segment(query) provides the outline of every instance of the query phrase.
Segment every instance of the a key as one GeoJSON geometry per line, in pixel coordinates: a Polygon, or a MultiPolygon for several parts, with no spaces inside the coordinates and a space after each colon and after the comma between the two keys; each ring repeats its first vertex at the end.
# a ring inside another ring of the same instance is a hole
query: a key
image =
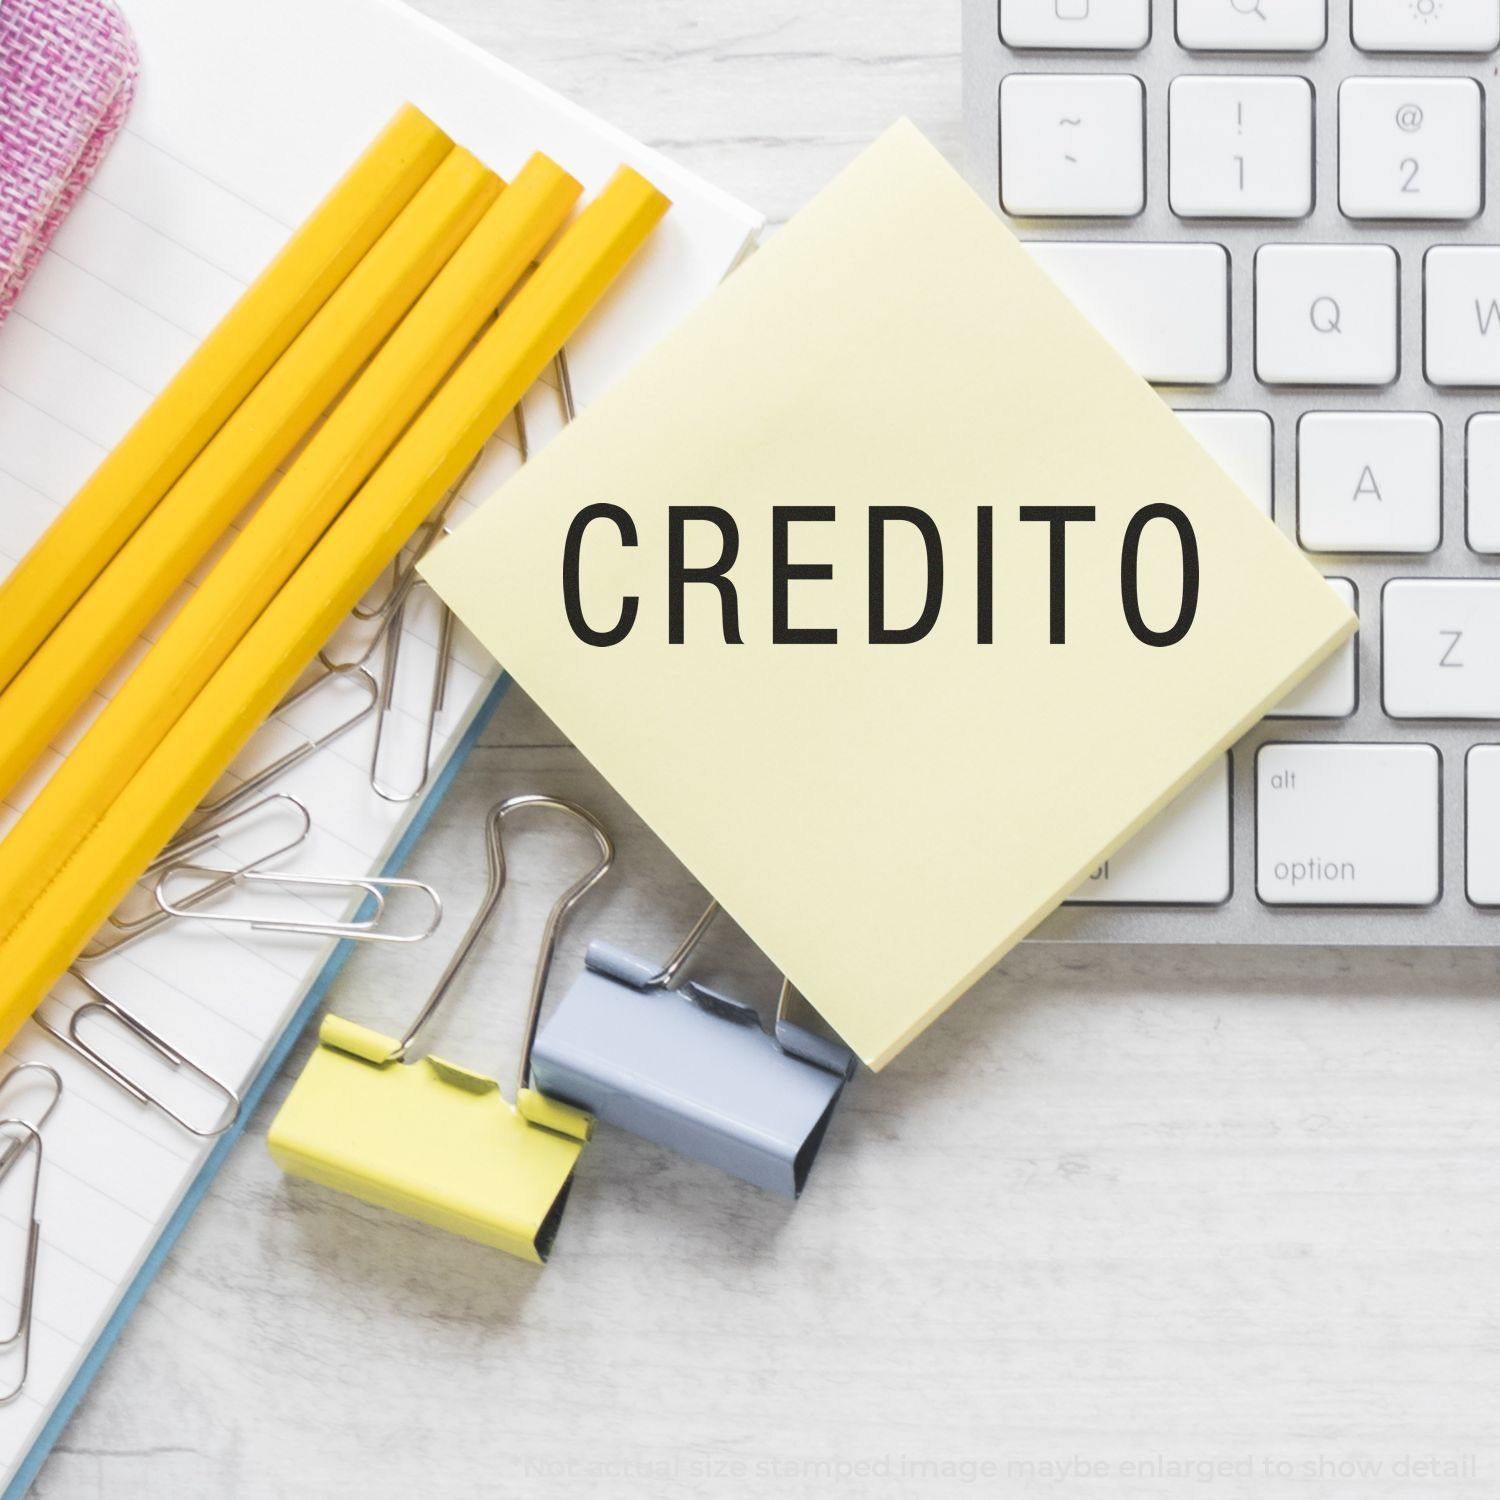
{"type": "Polygon", "coordinates": [[[1144,125],[1144,91],[1140,80],[1129,76],[1035,74],[1006,76],[1000,90],[1001,199],[1006,212],[1018,216],[1133,216],[1145,206],[1144,125]]]}
{"type": "Polygon", "coordinates": [[[1500,719],[1500,581],[1484,579],[1451,580],[1393,579],[1385,585],[1382,601],[1383,702],[1386,713],[1395,718],[1500,719]]]}
{"type": "Polygon", "coordinates": [[[1221,383],[1229,373],[1229,292],[1227,252],[1219,245],[1076,242],[1033,242],[1027,246],[1049,275],[1143,377],[1158,384],[1211,385],[1221,383]]]}
{"type": "Polygon", "coordinates": [[[1097,868],[1069,900],[1078,904],[1167,904],[1218,905],[1230,898],[1232,883],[1230,806],[1230,757],[1226,755],[1173,800],[1159,815],[1110,859],[1097,868]]]}
{"type": "Polygon", "coordinates": [[[1177,35],[1182,47],[1195,50],[1231,51],[1314,51],[1323,47],[1327,38],[1327,0],[1177,0],[1177,35]]]}
{"type": "Polygon", "coordinates": [[[1000,0],[1000,32],[1005,45],[1019,49],[1140,50],[1150,39],[1150,0],[1000,0]]]}
{"type": "Polygon", "coordinates": [[[1182,217],[1299,218],[1310,214],[1313,204],[1313,97],[1310,83],[1300,78],[1229,77],[1204,76],[1175,78],[1170,89],[1170,199],[1173,212],[1182,217]]]}
{"type": "Polygon", "coordinates": [[[1467,540],[1470,548],[1481,553],[1500,554],[1500,414],[1479,414],[1469,420],[1466,435],[1467,540]]]}
{"type": "Polygon", "coordinates": [[[1484,53],[1500,47],[1500,0],[1352,0],[1352,32],[1355,45],[1368,52],[1451,53],[1484,53]]]}
{"type": "Polygon", "coordinates": [[[1500,387],[1500,248],[1486,246],[1431,248],[1425,257],[1425,361],[1428,381],[1441,386],[1500,387]]]}
{"type": "Polygon", "coordinates": [[[1468,899],[1477,905],[1500,906],[1500,745],[1475,745],[1469,749],[1466,759],[1466,882],[1468,899]]]}
{"type": "Polygon", "coordinates": [[[1179,410],[1177,414],[1182,423],[1226,473],[1270,519],[1273,512],[1273,440],[1271,419],[1264,412],[1196,411],[1179,410]]]}
{"type": "Polygon", "coordinates": [[[1268,743],[1257,754],[1257,892],[1266,904],[1294,906],[1427,906],[1438,900],[1441,890],[1440,849],[1441,770],[1438,752],[1430,745],[1268,743]]]}
{"type": "MultiPolygon", "coordinates": [[[[1338,648],[1332,657],[1281,700],[1269,718],[1344,718],[1353,714],[1358,706],[1357,637],[1338,648]]],[[[1328,583],[1350,609],[1358,612],[1357,592],[1352,582],[1341,578],[1329,578],[1328,583]]]]}
{"type": "Polygon", "coordinates": [[[1339,92],[1339,187],[1341,211],[1351,218],[1404,219],[1472,219],[1483,208],[1483,100],[1479,85],[1472,79],[1351,78],[1344,81],[1339,92]]]}
{"type": "Polygon", "coordinates": [[[1394,251],[1385,246],[1269,245],[1261,248],[1256,257],[1256,357],[1259,379],[1273,385],[1375,386],[1392,383],[1398,375],[1398,267],[1394,251]]]}
{"type": "Polygon", "coordinates": [[[1374,553],[1423,553],[1435,550],[1441,541],[1441,425],[1430,413],[1323,413],[1309,413],[1300,420],[1298,434],[1298,534],[1301,545],[1311,551],[1374,553]]]}

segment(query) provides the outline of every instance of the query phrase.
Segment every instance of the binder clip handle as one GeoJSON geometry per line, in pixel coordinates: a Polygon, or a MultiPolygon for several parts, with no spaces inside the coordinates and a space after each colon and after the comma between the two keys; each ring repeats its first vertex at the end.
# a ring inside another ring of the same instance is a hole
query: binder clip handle
{"type": "MultiPolygon", "coordinates": [[[[853,1076],[857,1063],[854,1054],[842,1042],[816,1032],[808,1023],[816,1013],[783,975],[772,1034],[780,1049],[789,1055],[847,1079],[853,1076]]],[[[669,959],[654,973],[637,959],[601,941],[590,945],[587,966],[639,989],[676,990],[682,974],[722,909],[718,901],[713,899],[669,959]]],[[[680,991],[702,1009],[738,1024],[760,1024],[758,1015],[747,1006],[705,986],[687,982],[680,991]]]]}
{"type": "Polygon", "coordinates": [[[711,900],[708,906],[668,960],[656,973],[642,982],[640,988],[673,989],[681,973],[694,955],[707,932],[722,909],[718,900],[711,900]]]}
{"type": "Polygon", "coordinates": [[[530,1091],[531,1056],[561,925],[582,899],[612,868],[615,852],[612,839],[593,815],[573,802],[542,794],[519,794],[494,805],[486,818],[487,888],[478,908],[438,981],[404,1035],[384,1059],[385,1063],[403,1062],[416,1039],[444,999],[498,907],[508,875],[503,836],[504,820],[526,810],[556,812],[582,825],[592,836],[598,851],[597,861],[556,898],[544,925],[531,984],[519,1068],[517,1099],[518,1107],[530,1091]]]}
{"type": "Polygon", "coordinates": [[[786,977],[782,978],[774,1024],[774,1038],[784,1053],[843,1077],[846,1081],[853,1077],[857,1064],[856,1056],[844,1043],[813,1029],[794,1017],[802,1016],[810,1020],[817,1014],[786,977]]]}

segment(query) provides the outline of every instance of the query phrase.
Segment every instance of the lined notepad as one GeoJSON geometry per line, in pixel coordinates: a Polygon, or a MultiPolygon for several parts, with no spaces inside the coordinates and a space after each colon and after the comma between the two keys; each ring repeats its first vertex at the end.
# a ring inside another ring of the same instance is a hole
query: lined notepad
{"type": "MultiPolygon", "coordinates": [[[[141,89],[129,124],[0,331],[0,572],[14,564],[337,176],[404,99],[412,102],[508,178],[533,150],[545,150],[594,191],[622,161],[637,167],[673,198],[673,213],[568,350],[576,394],[587,405],[712,289],[743,252],[760,225],[753,213],[442,30],[386,0],[255,0],[254,5],[206,6],[195,0],[124,0],[143,60],[141,89]]],[[[22,1396],[0,1411],[0,1470],[14,1479],[59,1399],[199,1170],[210,1146],[134,1103],[96,1071],[28,1024],[8,1058],[45,1060],[65,1078],[63,1102],[46,1124],[41,1245],[29,1379],[22,1396]]],[[[327,941],[186,924],[170,926],[88,969],[95,982],[211,1072],[242,1089],[252,1078],[328,959],[327,941]]],[[[370,719],[275,783],[307,804],[314,828],[288,869],[363,875],[382,867],[419,804],[394,805],[371,792],[367,773],[375,725],[370,719]]],[[[382,753],[388,781],[415,781],[439,627],[433,600],[420,592],[408,610],[395,703],[382,753]]],[[[361,705],[353,687],[335,682],[264,728],[234,769],[245,777],[361,705]]],[[[449,756],[493,689],[496,668],[471,637],[459,632],[433,761],[449,756]]],[[[451,513],[460,519],[518,467],[513,431],[494,439],[451,513]]],[[[0,1302],[13,1309],[25,1203],[9,1182],[0,1200],[0,1302]]],[[[54,743],[54,753],[0,809],[0,829],[8,828],[89,719],[88,711],[54,743]]],[[[264,847],[296,823],[283,803],[213,856],[264,847]]],[[[154,1087],[163,1071],[99,1024],[88,1038],[154,1087]]],[[[526,402],[534,447],[562,424],[557,392],[540,388],[526,402]]],[[[82,992],[65,980],[43,1009],[60,1026],[82,992]]],[[[179,1082],[173,1097],[202,1115],[213,1111],[179,1082]]],[[[39,1093],[17,1090],[3,1105],[23,1115],[39,1093]]],[[[304,908],[328,916],[347,910],[333,897],[304,908]]],[[[115,671],[104,693],[135,663],[139,648],[115,671]]],[[[0,1390],[12,1378],[0,1355],[0,1390]]]]}

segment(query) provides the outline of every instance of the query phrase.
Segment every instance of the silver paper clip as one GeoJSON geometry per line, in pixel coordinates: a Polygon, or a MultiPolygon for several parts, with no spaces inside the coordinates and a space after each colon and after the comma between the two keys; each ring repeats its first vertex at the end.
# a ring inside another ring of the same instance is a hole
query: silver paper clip
{"type": "MultiPolygon", "coordinates": [[[[294,809],[302,826],[288,840],[243,862],[236,872],[223,871],[226,886],[232,873],[248,873],[288,853],[307,838],[312,823],[304,803],[287,793],[275,793],[250,801],[269,784],[364,721],[374,709],[379,689],[372,675],[357,665],[323,665],[317,675],[278,704],[277,713],[296,707],[328,683],[347,680],[360,688],[366,701],[334,726],[294,748],[220,797],[199,804],[188,827],[181,831],[141,875],[144,881],[166,866],[221,840],[235,825],[248,822],[270,805],[281,805],[294,809]]],[[[118,908],[79,956],[81,963],[95,962],[146,936],[169,918],[154,902],[147,911],[131,917],[118,908]]],[[[223,886],[207,886],[194,894],[193,903],[210,900],[223,886]]]]}
{"type": "MultiPolygon", "coordinates": [[[[247,806],[223,811],[202,820],[177,836],[141,875],[142,883],[171,866],[220,843],[236,829],[252,823],[272,809],[291,813],[297,830],[268,849],[257,852],[231,870],[217,872],[220,878],[185,897],[180,904],[189,907],[208,901],[241,877],[286,855],[306,841],[311,829],[311,816],[304,802],[286,792],[268,794],[247,806]]],[[[136,915],[126,915],[120,907],[106,921],[107,934],[101,929],[75,962],[95,962],[156,931],[171,918],[153,899],[148,909],[136,915]]]]}
{"type": "MultiPolygon", "coordinates": [[[[450,672],[455,619],[450,609],[441,600],[436,655],[422,726],[420,756],[409,785],[398,786],[382,774],[382,755],[388,718],[393,709],[407,606],[418,587],[428,587],[416,572],[418,562],[440,536],[451,534],[445,514],[480,460],[476,457],[450,491],[440,512],[425,523],[406,563],[393,566],[392,579],[383,602],[360,617],[379,620],[379,627],[358,662],[367,661],[382,638],[386,643],[377,710],[376,730],[369,764],[369,784],[382,799],[399,804],[411,802],[425,790],[430,778],[437,719],[443,709],[450,672]]],[[[566,351],[560,350],[554,361],[565,426],[576,417],[576,405],[566,351]]],[[[529,461],[531,449],[524,402],[517,402],[513,414],[522,465],[529,461]]]]}
{"type": "Polygon", "coordinates": [[[412,595],[418,587],[431,588],[421,579],[416,577],[405,591],[390,618],[377,709],[376,727],[369,765],[369,782],[373,791],[384,800],[399,804],[412,801],[426,788],[431,774],[432,750],[438,716],[443,709],[450,672],[454,617],[451,610],[440,601],[439,635],[428,701],[423,721],[423,736],[419,762],[419,774],[413,785],[400,791],[382,779],[380,769],[386,724],[393,707],[406,610],[412,595]]]}
{"type": "Polygon", "coordinates": [[[416,530],[404,553],[390,564],[390,580],[378,603],[362,603],[352,611],[352,618],[361,623],[374,622],[376,628],[357,656],[344,660],[334,659],[327,646],[318,653],[318,661],[329,670],[351,670],[364,666],[391,631],[409,593],[419,580],[417,566],[439,537],[448,533],[446,518],[464,485],[482,460],[486,448],[482,447],[447,492],[435,510],[416,530]]]}
{"type": "Polygon", "coordinates": [[[420,942],[435,933],[442,917],[442,900],[431,885],[415,879],[377,876],[348,877],[269,872],[253,866],[228,871],[180,860],[161,869],[154,888],[155,899],[163,918],[194,919],[247,926],[256,931],[306,935],[341,940],[402,944],[420,942]],[[343,890],[363,898],[354,918],[321,920],[262,917],[202,908],[210,899],[234,887],[255,885],[293,892],[300,890],[343,890]],[[390,898],[397,892],[419,892],[430,905],[430,916],[425,926],[393,931],[382,925],[390,898]],[[208,877],[206,882],[173,901],[167,894],[167,885],[175,878],[187,876],[208,877]]]}
{"type": "Polygon", "coordinates": [[[41,1137],[36,1127],[27,1121],[14,1118],[0,1118],[0,1134],[6,1135],[9,1142],[5,1149],[5,1166],[0,1171],[1,1180],[28,1151],[34,1152],[29,1200],[27,1238],[15,1327],[11,1333],[0,1338],[0,1353],[19,1346],[20,1370],[12,1385],[0,1394],[0,1405],[5,1405],[19,1396],[25,1384],[29,1368],[29,1354],[40,1232],[38,1201],[43,1152],[41,1137]]]}
{"type": "Polygon", "coordinates": [[[0,1094],[10,1093],[22,1076],[35,1073],[50,1081],[50,1092],[44,1107],[30,1120],[11,1113],[0,1120],[0,1181],[4,1180],[26,1152],[34,1150],[26,1245],[15,1329],[0,1341],[0,1353],[19,1345],[20,1368],[11,1386],[0,1394],[0,1407],[12,1401],[24,1389],[29,1367],[29,1351],[36,1272],[40,1240],[40,1223],[37,1210],[43,1150],[39,1131],[55,1109],[64,1089],[59,1072],[43,1062],[25,1061],[14,1065],[0,1081],[0,1094]]]}
{"type": "Polygon", "coordinates": [[[554,361],[554,365],[558,378],[560,395],[562,402],[565,422],[571,422],[576,416],[576,405],[569,364],[565,347],[559,349],[554,361]]]}
{"type": "Polygon", "coordinates": [[[720,908],[713,902],[664,966],[651,965],[600,942],[589,945],[585,970],[564,997],[535,1042],[533,1066],[538,1087],[548,1095],[617,1126],[785,1196],[797,1197],[803,1188],[855,1059],[844,1045],[817,1035],[791,1018],[800,998],[784,978],[773,1034],[764,1032],[756,1008],[701,984],[676,984],[720,908]]]}
{"type": "MultiPolygon", "coordinates": [[[[558,353],[553,362],[558,382],[558,388],[563,414],[564,426],[576,419],[577,411],[567,354],[564,347],[558,353]]],[[[530,442],[523,402],[518,402],[514,410],[514,415],[518,446],[522,463],[528,462],[530,455],[530,442]]]]}
{"type": "Polygon", "coordinates": [[[277,759],[219,798],[199,804],[198,812],[206,817],[223,816],[279,778],[365,721],[375,711],[380,689],[374,677],[360,665],[322,663],[318,673],[306,684],[281,701],[274,713],[279,714],[296,707],[331,682],[353,682],[367,700],[356,710],[315,736],[303,735],[303,743],[277,759]]]}
{"type": "MultiPolygon", "coordinates": [[[[38,1061],[25,1061],[14,1064],[0,1081],[0,1096],[8,1093],[21,1075],[36,1072],[51,1080],[51,1090],[46,1104],[38,1116],[26,1122],[39,1132],[57,1106],[63,1091],[62,1079],[58,1072],[49,1065],[38,1061]]],[[[0,1148],[0,1181],[4,1178],[17,1156],[26,1146],[26,1141],[12,1139],[0,1148]]],[[[10,1115],[6,1118],[19,1119],[19,1115],[10,1115]]]]}
{"type": "Polygon", "coordinates": [[[331,670],[362,669],[383,641],[387,645],[375,702],[376,730],[369,763],[369,786],[384,800],[399,803],[411,801],[424,790],[430,777],[431,755],[437,719],[446,699],[454,620],[446,605],[442,606],[437,653],[426,719],[420,778],[409,791],[398,791],[380,779],[379,770],[387,717],[392,706],[407,604],[413,591],[424,584],[417,572],[418,563],[439,537],[448,534],[446,515],[483,457],[483,447],[446,493],[440,505],[415,533],[406,557],[391,563],[391,579],[381,603],[357,607],[353,617],[363,622],[375,622],[375,630],[359,655],[350,661],[336,662],[324,648],[318,660],[331,670]]]}
{"type": "Polygon", "coordinates": [[[75,968],[68,975],[93,997],[74,1009],[64,1032],[53,1026],[38,1010],[31,1019],[44,1031],[95,1068],[139,1104],[157,1110],[194,1136],[208,1139],[222,1134],[237,1118],[242,1100],[231,1088],[202,1068],[101,990],[98,986],[75,968]],[[219,1117],[207,1128],[196,1126],[159,1097],[149,1092],[101,1055],[81,1037],[79,1029],[84,1017],[96,1013],[111,1020],[138,1040],[170,1067],[198,1079],[224,1101],[219,1117]]]}

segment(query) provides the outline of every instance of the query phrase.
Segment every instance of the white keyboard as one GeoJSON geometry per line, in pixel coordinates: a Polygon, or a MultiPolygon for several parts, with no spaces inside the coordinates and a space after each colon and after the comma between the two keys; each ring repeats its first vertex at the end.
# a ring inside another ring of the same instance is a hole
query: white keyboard
{"type": "Polygon", "coordinates": [[[1299,544],[1361,616],[1361,635],[1078,892],[1040,935],[1071,940],[1448,944],[1500,942],[1500,205],[1492,202],[1487,156],[1500,99],[1500,0],[965,0],[966,147],[970,177],[1076,303],[1162,396],[1256,504],[1299,544]]]}

